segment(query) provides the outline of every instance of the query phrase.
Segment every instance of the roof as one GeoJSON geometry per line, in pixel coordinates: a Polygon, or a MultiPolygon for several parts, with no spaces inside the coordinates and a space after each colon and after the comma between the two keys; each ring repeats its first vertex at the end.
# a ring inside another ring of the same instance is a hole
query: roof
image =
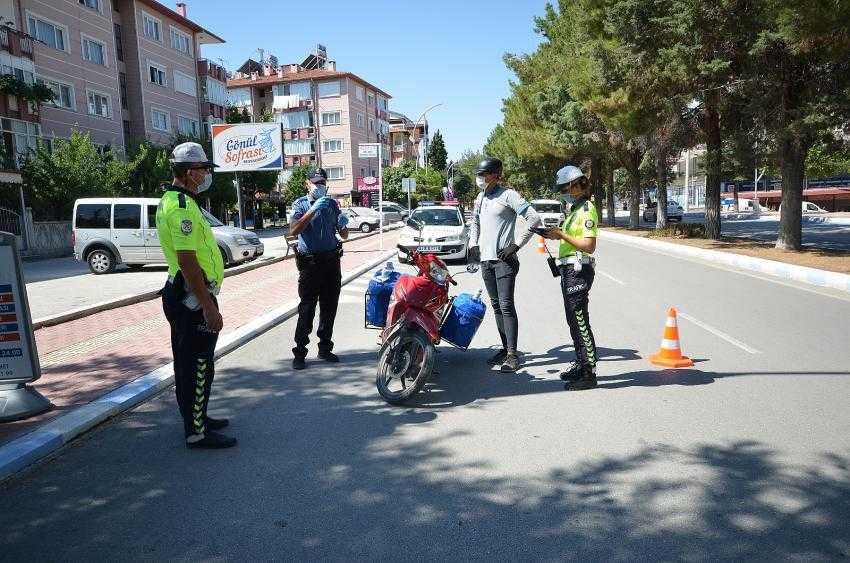
{"type": "Polygon", "coordinates": [[[317,80],[337,78],[350,78],[364,84],[369,88],[386,97],[391,99],[391,95],[354,74],[350,72],[323,70],[307,70],[295,73],[285,73],[282,77],[275,74],[268,76],[260,76],[255,79],[247,78],[227,80],[227,87],[232,88],[247,86],[254,86],[269,85],[292,82],[297,82],[307,80],[317,80]]]}
{"type": "Polygon", "coordinates": [[[175,11],[155,0],[138,0],[139,2],[181,24],[190,29],[197,34],[204,36],[200,38],[200,43],[225,43],[224,39],[214,34],[188,18],[185,18],[175,11]]]}

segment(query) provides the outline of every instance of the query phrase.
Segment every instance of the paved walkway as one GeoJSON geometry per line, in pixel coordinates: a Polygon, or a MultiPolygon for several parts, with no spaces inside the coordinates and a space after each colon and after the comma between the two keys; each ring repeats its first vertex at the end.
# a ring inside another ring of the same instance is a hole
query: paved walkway
{"type": "MultiPolygon", "coordinates": [[[[55,408],[40,416],[21,421],[0,425],[0,444],[7,442],[43,422],[84,404],[171,361],[168,324],[162,313],[160,300],[153,300],[92,315],[84,318],[39,330],[35,333],[43,377],[33,386],[54,403],[55,408]]],[[[297,272],[294,261],[290,259],[272,265],[227,278],[219,299],[225,325],[221,335],[227,334],[273,308],[297,298],[297,272]]],[[[346,244],[342,266],[344,273],[380,255],[378,236],[373,236],[346,244]]],[[[399,231],[385,233],[384,247],[388,250],[395,246],[399,231]]],[[[287,349],[290,343],[284,343],[281,348],[287,349]]]]}

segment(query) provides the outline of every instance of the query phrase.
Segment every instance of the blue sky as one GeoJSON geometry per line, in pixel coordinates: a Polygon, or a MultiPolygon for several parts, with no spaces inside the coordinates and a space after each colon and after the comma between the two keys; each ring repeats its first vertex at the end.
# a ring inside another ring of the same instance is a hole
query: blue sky
{"type": "Polygon", "coordinates": [[[261,48],[276,55],[282,63],[298,62],[320,42],[327,47],[329,58],[336,60],[338,69],[352,72],[393,95],[390,107],[414,119],[429,106],[441,102],[445,104],[427,114],[432,130],[441,129],[451,159],[468,148],[480,148],[495,125],[501,121],[501,100],[507,96],[512,75],[503,65],[502,56],[504,52],[521,53],[533,51],[541,38],[533,32],[533,17],[544,12],[545,0],[428,0],[420,2],[377,0],[362,2],[351,0],[310,1],[242,0],[187,0],[189,17],[227,41],[225,45],[205,46],[202,55],[212,59],[222,58],[231,71],[261,48]]]}

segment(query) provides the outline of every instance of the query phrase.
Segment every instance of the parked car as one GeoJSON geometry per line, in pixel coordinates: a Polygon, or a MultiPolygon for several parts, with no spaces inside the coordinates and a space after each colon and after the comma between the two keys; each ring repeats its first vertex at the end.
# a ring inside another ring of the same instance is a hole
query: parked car
{"type": "MultiPolygon", "coordinates": [[[[156,227],[156,214],[159,198],[86,198],[77,200],[74,205],[72,228],[72,240],[76,259],[87,263],[91,272],[98,275],[112,272],[118,264],[126,264],[132,269],[139,269],[146,265],[161,265],[166,263],[160,244],[156,227]]],[[[252,232],[234,227],[226,226],[203,208],[202,213],[211,226],[225,265],[241,263],[261,256],[264,252],[264,246],[257,235],[252,232]]]]}
{"type": "MultiPolygon", "coordinates": [[[[828,213],[828,211],[811,202],[805,201],[801,201],[802,211],[803,214],[820,213],[828,213]]],[[[781,203],[779,209],[781,214],[781,203]]]]}
{"type": "Polygon", "coordinates": [[[346,214],[349,218],[349,222],[348,226],[349,230],[357,230],[366,233],[378,228],[380,223],[378,212],[374,209],[366,207],[350,207],[348,208],[343,208],[342,212],[346,214]]]}
{"type": "Polygon", "coordinates": [[[553,227],[559,227],[563,222],[565,218],[563,205],[559,200],[537,199],[530,202],[531,206],[535,209],[540,216],[544,226],[548,228],[553,227]]]}
{"type": "Polygon", "coordinates": [[[407,220],[407,224],[400,233],[397,246],[398,250],[398,258],[400,262],[407,262],[412,249],[418,247],[420,252],[432,253],[445,260],[466,260],[467,254],[469,233],[460,210],[453,206],[424,206],[416,208],[407,220]],[[420,234],[419,228],[414,221],[424,225],[420,234]]]}
{"type": "MultiPolygon", "coordinates": [[[[683,208],[675,201],[667,200],[667,217],[669,221],[674,221],[681,222],[683,219],[683,208]]],[[[643,212],[643,219],[647,222],[653,222],[657,221],[657,202],[649,202],[643,212]]]]}
{"type": "Polygon", "coordinates": [[[383,204],[385,210],[390,211],[397,212],[400,216],[402,220],[408,218],[409,214],[407,207],[394,202],[384,201],[383,204]]]}
{"type": "Polygon", "coordinates": [[[393,223],[402,221],[403,217],[400,211],[394,206],[384,203],[382,208],[384,224],[387,225],[393,223]]]}

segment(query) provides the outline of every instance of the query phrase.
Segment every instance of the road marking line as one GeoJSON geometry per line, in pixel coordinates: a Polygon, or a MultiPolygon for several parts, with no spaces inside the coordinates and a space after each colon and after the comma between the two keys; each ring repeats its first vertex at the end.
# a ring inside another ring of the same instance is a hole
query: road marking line
{"type": "Polygon", "coordinates": [[[598,269],[596,269],[596,273],[600,274],[605,277],[625,287],[626,283],[605,272],[598,269]]]}
{"type": "Polygon", "coordinates": [[[761,352],[755,349],[725,333],[713,327],[702,322],[687,314],[680,311],[677,311],[679,317],[689,321],[735,346],[751,354],[760,354],[761,352]]]}

